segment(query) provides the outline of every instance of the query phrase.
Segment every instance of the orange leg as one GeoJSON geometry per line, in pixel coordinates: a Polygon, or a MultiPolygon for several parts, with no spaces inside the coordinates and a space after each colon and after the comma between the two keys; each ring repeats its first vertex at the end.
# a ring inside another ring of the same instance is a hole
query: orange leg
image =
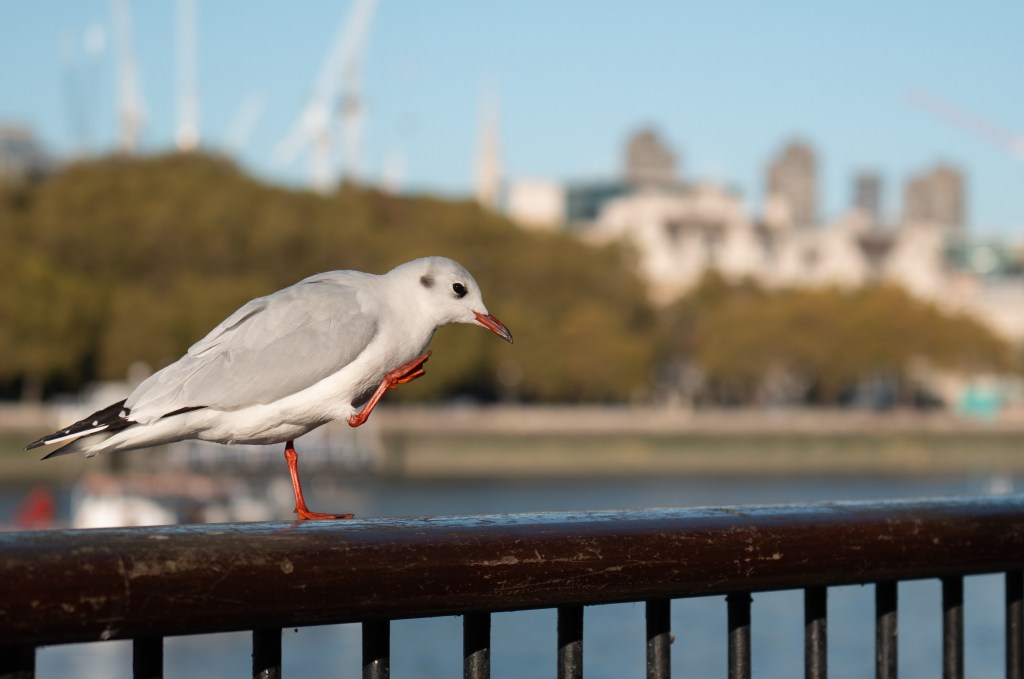
{"type": "Polygon", "coordinates": [[[429,358],[432,352],[428,352],[387,373],[378,387],[361,412],[351,416],[347,422],[353,427],[357,427],[365,422],[380,399],[387,390],[396,388],[400,384],[405,384],[425,375],[425,371],[422,367],[429,358]]]}
{"type": "Polygon", "coordinates": [[[285,455],[291,478],[295,500],[295,512],[299,520],[347,519],[353,518],[354,514],[329,514],[309,511],[304,499],[299,479],[297,466],[298,456],[295,450],[293,440],[286,443],[285,455]]]}

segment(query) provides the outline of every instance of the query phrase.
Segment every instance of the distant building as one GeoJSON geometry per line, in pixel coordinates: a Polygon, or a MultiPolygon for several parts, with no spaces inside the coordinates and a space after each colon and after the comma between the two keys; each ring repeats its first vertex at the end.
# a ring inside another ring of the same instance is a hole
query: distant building
{"type": "Polygon", "coordinates": [[[590,222],[597,220],[608,202],[621,196],[631,194],[637,190],[633,185],[617,181],[594,181],[568,185],[566,193],[566,209],[565,222],[572,228],[577,228],[581,223],[590,222]]]}
{"type": "Polygon", "coordinates": [[[817,223],[817,166],[815,154],[811,146],[801,141],[795,141],[788,144],[783,150],[770,164],[767,171],[767,196],[781,198],[788,206],[790,217],[796,227],[808,227],[817,223]]]}
{"type": "Polygon", "coordinates": [[[552,228],[561,225],[571,229],[597,220],[607,202],[647,187],[683,187],[676,170],[676,156],[653,129],[645,128],[629,136],[623,158],[622,179],[586,181],[565,184],[544,180],[532,179],[509,181],[504,201],[505,212],[512,218],[532,228],[552,228]]]}
{"type": "Polygon", "coordinates": [[[627,241],[636,249],[640,269],[648,284],[652,301],[667,304],[689,290],[709,268],[732,280],[752,279],[767,287],[837,286],[852,289],[885,277],[884,263],[876,261],[884,257],[887,244],[864,241],[870,230],[866,217],[855,212],[843,220],[820,229],[794,228],[784,207],[777,212],[779,219],[755,223],[749,218],[743,201],[736,193],[715,184],[699,183],[676,189],[646,188],[606,202],[597,221],[582,234],[591,242],[627,241]]]}
{"type": "Polygon", "coordinates": [[[39,178],[52,172],[56,165],[39,143],[30,129],[20,126],[0,126],[0,181],[12,181],[39,178]]]}
{"type": "Polygon", "coordinates": [[[854,192],[853,205],[867,217],[872,227],[876,227],[882,223],[882,190],[880,176],[874,172],[861,172],[854,178],[854,192]]]}
{"type": "Polygon", "coordinates": [[[931,223],[940,226],[949,234],[959,234],[963,232],[965,220],[964,199],[964,180],[959,170],[950,166],[939,165],[927,172],[911,178],[906,184],[904,192],[904,221],[910,223],[931,223]]]}
{"type": "Polygon", "coordinates": [[[536,180],[510,182],[506,205],[509,217],[534,228],[567,229],[588,243],[627,242],[632,247],[652,301],[668,304],[691,289],[709,268],[734,281],[749,279],[769,288],[836,287],[849,290],[874,283],[895,284],[945,311],[970,314],[1007,339],[1024,340],[1024,254],[992,243],[973,243],[964,238],[963,178],[957,170],[940,166],[908,182],[903,219],[887,225],[882,212],[882,186],[878,174],[864,171],[854,179],[853,212],[817,224],[815,155],[808,145],[791,143],[772,163],[768,173],[769,190],[758,218],[752,217],[738,192],[710,182],[682,182],[675,171],[674,154],[648,129],[632,136],[627,144],[622,179],[570,183],[536,180]]]}
{"type": "Polygon", "coordinates": [[[675,152],[665,143],[653,128],[644,128],[633,134],[627,141],[625,159],[624,178],[627,183],[638,185],[668,185],[680,183],[680,179],[677,173],[677,160],[675,152]]]}
{"type": "Polygon", "coordinates": [[[615,180],[584,182],[565,184],[548,180],[524,179],[509,182],[504,199],[505,213],[515,221],[533,229],[550,230],[561,228],[571,230],[585,228],[599,217],[606,203],[620,196],[629,194],[637,190],[634,185],[615,180]]]}
{"type": "Polygon", "coordinates": [[[523,179],[509,183],[505,201],[505,212],[521,224],[532,229],[549,230],[559,229],[565,224],[567,215],[567,187],[560,182],[540,179],[523,179]]]}
{"type": "Polygon", "coordinates": [[[764,253],[757,234],[747,218],[743,203],[736,195],[723,188],[711,184],[682,188],[648,187],[611,199],[604,204],[596,222],[580,233],[591,243],[622,241],[631,243],[638,253],[641,272],[647,282],[652,300],[666,304],[692,287],[708,269],[715,268],[730,276],[742,277],[759,268],[764,253]]]}

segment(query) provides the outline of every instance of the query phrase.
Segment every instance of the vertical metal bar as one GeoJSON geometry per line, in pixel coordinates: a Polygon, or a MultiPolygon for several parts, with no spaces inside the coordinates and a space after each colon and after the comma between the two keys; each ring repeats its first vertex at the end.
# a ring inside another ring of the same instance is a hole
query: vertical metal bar
{"type": "Polygon", "coordinates": [[[490,653],[491,619],[489,612],[466,614],[463,619],[463,679],[490,679],[490,653]]]}
{"type": "Polygon", "coordinates": [[[897,648],[897,582],[878,582],[875,587],[876,619],[876,679],[896,679],[898,663],[897,648]]]}
{"type": "Polygon", "coordinates": [[[827,679],[828,670],[827,657],[827,587],[811,587],[804,590],[805,631],[805,679],[827,679]]]}
{"type": "Polygon", "coordinates": [[[558,608],[557,634],[558,638],[558,660],[557,679],[582,679],[583,673],[583,606],[564,606],[558,608]]]}
{"type": "Polygon", "coordinates": [[[670,628],[671,610],[671,599],[658,599],[646,601],[646,635],[647,679],[671,679],[671,646],[672,640],[670,628]]]}
{"type": "Polygon", "coordinates": [[[390,679],[390,620],[378,620],[376,621],[363,621],[362,626],[362,656],[363,666],[362,675],[363,679],[390,679]]]}
{"type": "Polygon", "coordinates": [[[269,629],[255,629],[252,633],[252,676],[256,679],[281,679],[282,633],[282,628],[271,628],[269,629]]]}
{"type": "Polygon", "coordinates": [[[1006,573],[1005,579],[1006,619],[1006,673],[1007,679],[1024,679],[1024,574],[1020,571],[1011,571],[1006,573]]]}
{"type": "Polygon", "coordinates": [[[137,638],[133,640],[133,679],[161,679],[163,675],[163,637],[147,637],[145,638],[137,638]]]}
{"type": "Polygon", "coordinates": [[[0,646],[0,679],[33,679],[35,675],[35,646],[0,646]]]}
{"type": "Polygon", "coordinates": [[[750,679],[751,672],[750,618],[752,597],[748,592],[732,593],[727,596],[728,618],[728,679],[750,679]]]}
{"type": "Polygon", "coordinates": [[[963,679],[964,673],[964,627],[963,604],[963,577],[956,576],[942,579],[943,635],[943,679],[963,679]]]}

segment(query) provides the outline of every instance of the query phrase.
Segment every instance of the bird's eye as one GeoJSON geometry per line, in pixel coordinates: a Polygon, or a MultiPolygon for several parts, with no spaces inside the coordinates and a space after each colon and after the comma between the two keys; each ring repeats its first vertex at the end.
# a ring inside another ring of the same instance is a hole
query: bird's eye
{"type": "Polygon", "coordinates": [[[461,283],[457,282],[452,285],[453,291],[458,298],[463,298],[467,293],[466,287],[461,283]]]}

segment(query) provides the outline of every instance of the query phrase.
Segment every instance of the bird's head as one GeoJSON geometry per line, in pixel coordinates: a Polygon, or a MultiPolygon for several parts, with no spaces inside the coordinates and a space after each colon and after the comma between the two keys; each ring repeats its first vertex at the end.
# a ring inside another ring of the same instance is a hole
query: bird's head
{"type": "Polygon", "coordinates": [[[443,257],[426,257],[406,263],[393,270],[409,280],[421,309],[430,315],[438,326],[454,323],[480,324],[511,344],[513,340],[511,332],[502,322],[488,312],[478,285],[472,275],[462,266],[453,260],[443,257]]]}

